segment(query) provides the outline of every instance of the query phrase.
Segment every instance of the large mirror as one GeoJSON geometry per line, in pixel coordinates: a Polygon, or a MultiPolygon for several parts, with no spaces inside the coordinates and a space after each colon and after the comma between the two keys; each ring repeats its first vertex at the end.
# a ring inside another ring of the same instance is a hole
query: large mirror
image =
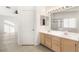
{"type": "Polygon", "coordinates": [[[79,33],[79,6],[75,6],[77,7],[74,7],[70,9],[60,12],[53,13],[53,12],[52,10],[51,17],[51,28],[52,30],[61,31],[67,31],[72,32],[79,33]]]}

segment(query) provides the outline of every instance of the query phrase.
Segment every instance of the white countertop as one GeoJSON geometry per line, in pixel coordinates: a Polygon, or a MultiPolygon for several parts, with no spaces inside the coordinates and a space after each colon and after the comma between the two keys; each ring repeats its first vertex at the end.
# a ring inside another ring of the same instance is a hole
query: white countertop
{"type": "Polygon", "coordinates": [[[49,31],[51,32],[45,31],[40,31],[40,32],[48,34],[53,35],[64,38],[67,38],[72,40],[79,41],[79,34],[77,33],[66,32],[60,31],[49,31]]]}

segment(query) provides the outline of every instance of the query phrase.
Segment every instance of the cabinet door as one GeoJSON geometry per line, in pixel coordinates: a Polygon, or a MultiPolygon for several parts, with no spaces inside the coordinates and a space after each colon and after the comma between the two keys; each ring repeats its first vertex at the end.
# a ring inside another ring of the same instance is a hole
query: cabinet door
{"type": "Polygon", "coordinates": [[[51,49],[52,42],[51,37],[51,35],[47,35],[46,33],[45,38],[45,46],[46,46],[51,49]]]}
{"type": "Polygon", "coordinates": [[[40,33],[40,43],[44,45],[45,43],[45,34],[44,33],[40,33]]]}
{"type": "Polygon", "coordinates": [[[79,40],[76,45],[76,51],[79,52],[79,40]]]}
{"type": "Polygon", "coordinates": [[[62,39],[61,43],[62,51],[63,52],[75,52],[76,50],[75,44],[76,42],[72,40],[68,39],[62,39]]]}
{"type": "Polygon", "coordinates": [[[60,50],[60,38],[58,37],[52,36],[52,50],[56,51],[57,52],[61,51],[60,50]]]}

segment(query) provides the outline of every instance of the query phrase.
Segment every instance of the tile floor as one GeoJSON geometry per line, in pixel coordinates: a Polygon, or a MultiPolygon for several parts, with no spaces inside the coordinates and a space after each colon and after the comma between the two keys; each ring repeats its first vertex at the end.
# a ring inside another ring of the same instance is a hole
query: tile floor
{"type": "Polygon", "coordinates": [[[17,45],[16,40],[16,39],[11,37],[10,39],[10,37],[8,38],[9,37],[5,37],[1,40],[0,38],[0,52],[50,52],[52,51],[47,48],[41,45],[37,46],[21,46],[17,45]]]}

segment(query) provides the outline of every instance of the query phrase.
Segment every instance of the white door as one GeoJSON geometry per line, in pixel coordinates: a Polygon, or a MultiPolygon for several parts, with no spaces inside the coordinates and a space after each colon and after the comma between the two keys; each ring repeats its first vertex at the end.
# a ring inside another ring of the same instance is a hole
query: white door
{"type": "Polygon", "coordinates": [[[21,37],[22,45],[33,45],[34,43],[34,29],[33,31],[34,27],[34,12],[32,11],[26,11],[24,15],[22,15],[22,18],[21,23],[22,21],[21,26],[21,33],[22,39],[21,37]]]}

